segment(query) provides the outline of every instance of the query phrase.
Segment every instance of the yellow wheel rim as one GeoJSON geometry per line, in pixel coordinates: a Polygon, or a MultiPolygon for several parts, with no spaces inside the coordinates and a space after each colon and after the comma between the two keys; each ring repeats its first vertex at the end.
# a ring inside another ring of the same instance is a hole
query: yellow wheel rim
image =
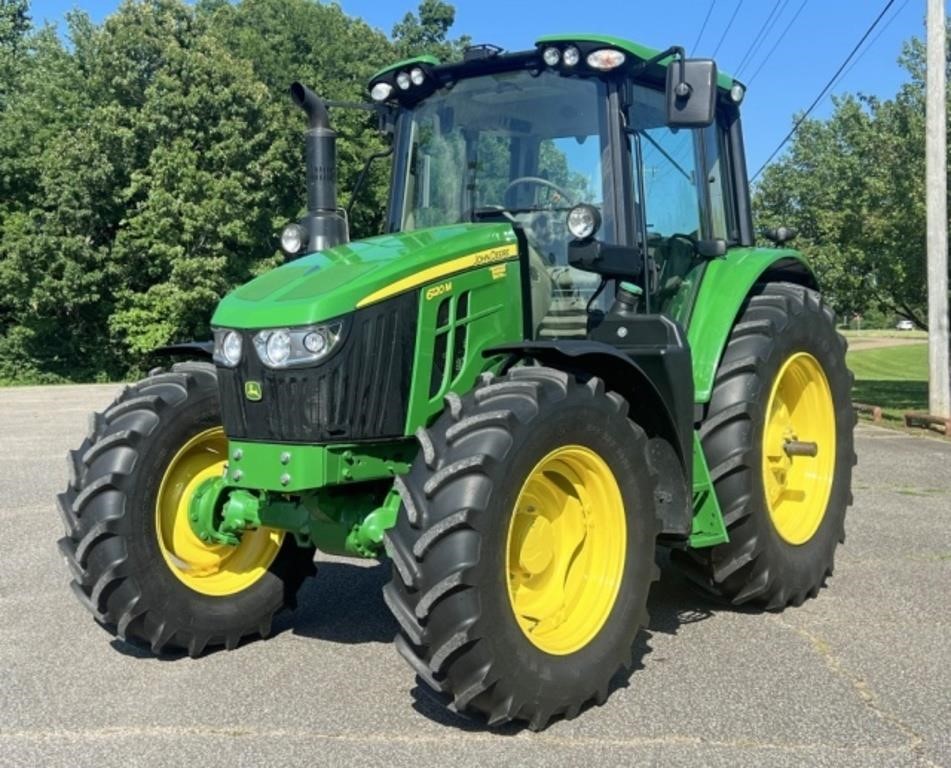
{"type": "Polygon", "coordinates": [[[620,489],[612,471],[599,455],[584,446],[568,445],[548,453],[530,472],[519,493],[506,537],[508,597],[519,625],[526,637],[539,649],[552,655],[567,655],[584,647],[598,634],[613,609],[623,576],[627,539],[625,514],[620,489]]]}
{"type": "Polygon", "coordinates": [[[165,471],[156,500],[156,531],[160,550],[171,572],[184,584],[197,592],[211,596],[231,595],[249,588],[267,572],[282,544],[284,532],[265,528],[246,531],[237,546],[219,545],[203,542],[195,535],[188,521],[189,504],[194,492],[203,481],[223,474],[227,458],[228,444],[223,428],[215,427],[197,434],[184,444],[172,459],[165,471]]]}
{"type": "Polygon", "coordinates": [[[767,406],[763,442],[763,479],[767,507],[774,527],[782,539],[793,545],[800,545],[810,540],[819,527],[825,514],[831,491],[835,466],[836,432],[834,406],[830,388],[822,367],[811,354],[800,352],[791,356],[785,363],[774,381],[767,406]],[[786,445],[790,440],[817,444],[817,455],[787,455],[786,445]]]}

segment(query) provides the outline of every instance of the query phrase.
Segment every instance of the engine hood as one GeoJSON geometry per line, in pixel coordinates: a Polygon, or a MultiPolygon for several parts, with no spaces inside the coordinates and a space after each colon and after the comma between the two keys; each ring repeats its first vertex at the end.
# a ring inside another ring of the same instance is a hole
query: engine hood
{"type": "Polygon", "coordinates": [[[516,236],[510,224],[466,223],[385,235],[354,242],[305,256],[260,276],[230,293],[220,302],[212,319],[212,326],[248,329],[305,325],[325,321],[408,290],[417,290],[420,285],[490,261],[511,259],[517,255],[516,236]]]}

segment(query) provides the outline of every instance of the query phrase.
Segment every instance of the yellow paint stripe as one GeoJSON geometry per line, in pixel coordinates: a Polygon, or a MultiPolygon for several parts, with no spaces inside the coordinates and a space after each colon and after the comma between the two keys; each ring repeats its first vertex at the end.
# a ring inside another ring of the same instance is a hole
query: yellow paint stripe
{"type": "Polygon", "coordinates": [[[357,302],[358,309],[449,275],[475,267],[485,266],[516,257],[518,252],[517,244],[510,245],[498,246],[454,259],[428,268],[409,276],[396,281],[387,286],[372,293],[357,302]]]}

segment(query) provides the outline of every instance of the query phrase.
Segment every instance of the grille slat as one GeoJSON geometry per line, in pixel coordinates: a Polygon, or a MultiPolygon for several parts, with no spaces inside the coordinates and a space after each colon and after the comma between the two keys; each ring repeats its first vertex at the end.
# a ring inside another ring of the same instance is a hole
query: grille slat
{"type": "Polygon", "coordinates": [[[412,292],[355,312],[351,318],[341,348],[328,360],[311,368],[275,370],[262,366],[251,341],[255,331],[244,331],[245,356],[237,369],[217,368],[225,431],[234,439],[313,443],[398,437],[403,435],[408,407],[418,303],[418,293],[412,292]],[[254,403],[244,397],[244,383],[247,379],[259,381],[262,386],[262,400],[254,403]]]}

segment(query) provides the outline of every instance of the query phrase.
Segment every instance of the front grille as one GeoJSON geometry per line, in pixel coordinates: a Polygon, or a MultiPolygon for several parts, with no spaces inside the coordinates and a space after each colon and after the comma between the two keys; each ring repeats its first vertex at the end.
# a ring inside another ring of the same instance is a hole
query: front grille
{"type": "Polygon", "coordinates": [[[329,359],[309,368],[269,369],[260,362],[252,342],[255,331],[244,331],[243,361],[234,369],[218,366],[218,378],[225,430],[231,438],[280,442],[340,442],[403,436],[405,427],[411,382],[419,294],[414,291],[357,311],[351,317],[341,346],[329,359]],[[255,402],[244,396],[244,383],[249,380],[261,382],[262,400],[255,402]]]}

